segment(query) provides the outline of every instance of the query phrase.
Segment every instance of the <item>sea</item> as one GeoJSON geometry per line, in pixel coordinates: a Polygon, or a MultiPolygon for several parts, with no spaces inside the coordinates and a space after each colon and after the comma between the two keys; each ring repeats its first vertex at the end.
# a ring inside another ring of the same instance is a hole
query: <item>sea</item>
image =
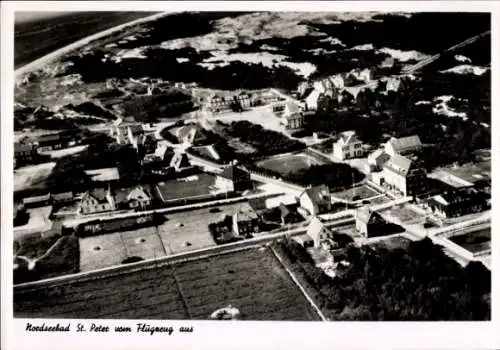
{"type": "Polygon", "coordinates": [[[27,21],[16,21],[15,25],[14,42],[14,62],[15,70],[41,57],[78,40],[118,25],[155,14],[155,12],[94,12],[72,12],[64,13],[54,17],[46,18],[34,19],[27,21]]]}

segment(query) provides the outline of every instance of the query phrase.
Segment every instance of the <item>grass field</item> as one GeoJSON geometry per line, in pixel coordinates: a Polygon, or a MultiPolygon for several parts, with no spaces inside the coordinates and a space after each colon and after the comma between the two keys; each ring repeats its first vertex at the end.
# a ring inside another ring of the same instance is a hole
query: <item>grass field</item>
{"type": "Polygon", "coordinates": [[[354,196],[355,197],[360,197],[357,199],[361,199],[361,200],[373,197],[381,194],[369,186],[363,184],[363,185],[352,188],[354,189],[349,189],[339,192],[332,193],[333,196],[347,200],[352,200],[354,196]]]}
{"type": "Polygon", "coordinates": [[[458,235],[448,239],[457,244],[473,253],[484,251],[491,248],[491,229],[487,227],[487,229],[471,232],[462,235],[458,235]]]}
{"type": "Polygon", "coordinates": [[[207,319],[212,312],[229,304],[239,309],[244,320],[314,320],[318,319],[305,298],[293,283],[271,252],[267,249],[252,249],[241,252],[226,254],[173,265],[143,270],[86,282],[76,282],[55,287],[41,288],[37,290],[16,292],[14,296],[14,317],[73,318],[158,319],[207,319]]]}
{"type": "Polygon", "coordinates": [[[276,157],[261,161],[257,163],[258,166],[263,168],[277,172],[283,175],[296,172],[300,170],[309,168],[313,165],[319,165],[324,164],[316,159],[305,154],[300,153],[298,154],[294,154],[276,157]]]}
{"type": "MultiPolygon", "coordinates": [[[[213,191],[212,187],[215,182],[215,176],[210,174],[197,174],[186,178],[171,180],[159,184],[157,188],[161,190],[161,196],[166,200],[173,200],[208,195],[213,191]]],[[[155,195],[159,196],[155,189],[155,195]]]]}

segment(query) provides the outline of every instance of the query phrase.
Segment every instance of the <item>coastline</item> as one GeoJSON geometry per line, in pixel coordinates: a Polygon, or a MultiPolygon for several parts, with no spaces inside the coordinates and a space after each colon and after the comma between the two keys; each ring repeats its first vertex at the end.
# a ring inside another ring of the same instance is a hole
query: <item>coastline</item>
{"type": "Polygon", "coordinates": [[[17,79],[24,75],[42,68],[45,65],[65,54],[77,49],[91,42],[112,34],[117,31],[127,28],[127,27],[151,21],[165,16],[171,14],[170,12],[162,12],[121,24],[97,33],[91,35],[56,50],[29,63],[15,70],[15,78],[17,79]]]}

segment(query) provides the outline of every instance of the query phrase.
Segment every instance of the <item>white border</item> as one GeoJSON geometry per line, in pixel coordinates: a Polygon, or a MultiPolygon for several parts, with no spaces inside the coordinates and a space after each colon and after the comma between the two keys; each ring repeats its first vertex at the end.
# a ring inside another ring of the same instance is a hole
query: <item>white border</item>
{"type": "MultiPolygon", "coordinates": [[[[121,11],[179,11],[198,10],[219,11],[224,10],[339,11],[467,12],[492,12],[492,97],[493,163],[492,171],[494,180],[499,172],[496,152],[499,148],[498,122],[494,116],[498,114],[500,109],[498,103],[500,75],[497,69],[499,61],[499,7],[496,1],[421,1],[394,1],[308,2],[304,1],[284,2],[207,2],[152,2],[54,1],[6,1],[2,3],[1,22],[1,117],[2,203],[1,207],[2,227],[2,263],[2,281],[2,348],[47,349],[93,349],[110,348],[130,349],[145,348],[194,349],[203,348],[212,349],[257,348],[296,349],[411,348],[444,348],[491,349],[500,348],[499,324],[498,279],[499,249],[492,249],[492,322],[422,323],[407,323],[369,322],[360,323],[246,322],[237,324],[187,321],[174,324],[195,324],[196,331],[193,336],[173,336],[165,340],[160,336],[117,336],[112,334],[81,337],[74,334],[57,336],[38,333],[27,335],[22,330],[25,324],[21,319],[12,320],[12,247],[11,219],[12,215],[12,139],[13,121],[12,117],[14,76],[13,65],[13,48],[13,14],[15,10],[44,11],[94,11],[98,10],[121,11]]],[[[494,219],[492,225],[492,245],[496,247],[495,233],[499,230],[498,222],[494,219]]],[[[493,183],[493,210],[497,213],[496,184],[493,183]]],[[[102,324],[115,322],[111,321],[98,321],[102,324]]],[[[132,325],[131,321],[119,321],[132,325]]]]}

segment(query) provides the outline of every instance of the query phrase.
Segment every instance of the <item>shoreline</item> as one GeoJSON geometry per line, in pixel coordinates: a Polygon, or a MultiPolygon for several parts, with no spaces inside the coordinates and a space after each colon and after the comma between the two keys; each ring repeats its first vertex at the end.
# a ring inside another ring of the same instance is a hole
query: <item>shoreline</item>
{"type": "Polygon", "coordinates": [[[163,12],[145,17],[121,24],[78,40],[77,41],[65,46],[39,58],[15,70],[15,78],[17,79],[26,74],[41,69],[45,65],[65,54],[75,50],[91,42],[112,34],[117,31],[127,28],[127,27],[151,21],[165,16],[171,14],[171,12],[163,12]]]}

